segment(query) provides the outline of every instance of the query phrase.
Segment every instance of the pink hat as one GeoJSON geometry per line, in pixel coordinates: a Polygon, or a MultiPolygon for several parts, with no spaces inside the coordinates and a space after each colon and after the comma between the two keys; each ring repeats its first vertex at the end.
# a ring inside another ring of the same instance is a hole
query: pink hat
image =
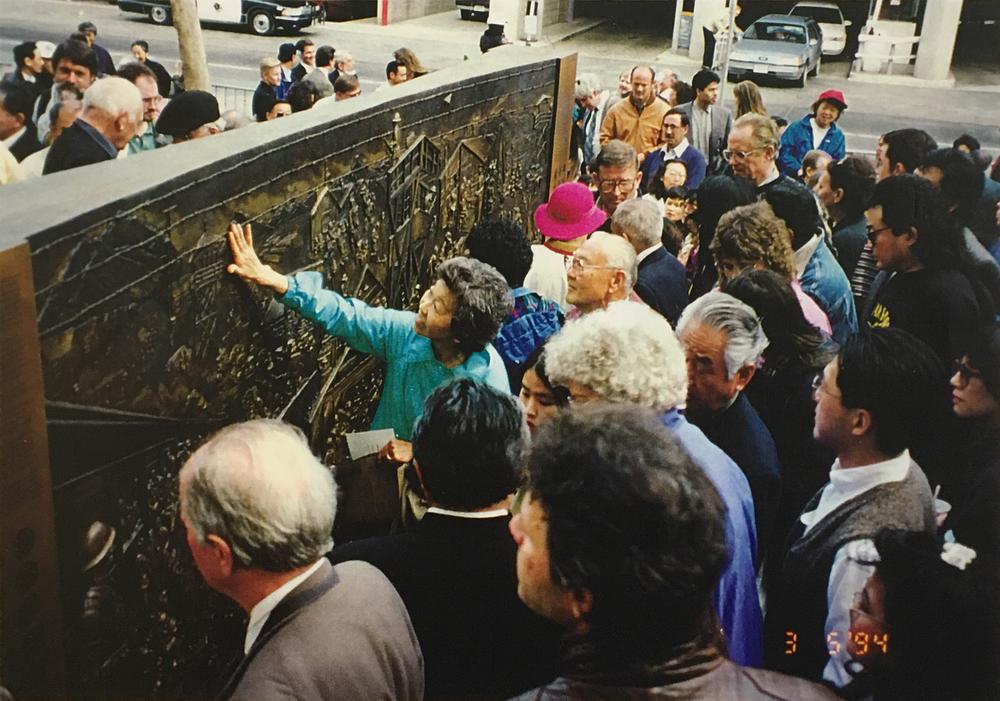
{"type": "Polygon", "coordinates": [[[534,222],[543,235],[556,240],[567,241],[591,234],[607,219],[607,214],[597,207],[593,194],[586,185],[576,182],[568,182],[557,186],[551,195],[549,201],[538,206],[534,214],[534,222]]]}

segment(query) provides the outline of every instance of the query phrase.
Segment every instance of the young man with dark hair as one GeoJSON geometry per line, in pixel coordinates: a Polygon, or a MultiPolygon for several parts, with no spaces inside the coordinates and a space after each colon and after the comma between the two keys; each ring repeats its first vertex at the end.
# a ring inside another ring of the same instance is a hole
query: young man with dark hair
{"type": "Polygon", "coordinates": [[[316,50],[315,59],[315,65],[317,69],[322,71],[329,79],[329,75],[334,69],[333,63],[335,52],[335,47],[328,45],[322,45],[316,50]]]}
{"type": "Polygon", "coordinates": [[[293,84],[303,78],[310,72],[315,69],[315,45],[313,41],[309,39],[300,39],[295,45],[295,51],[299,58],[299,63],[292,69],[290,78],[293,84]]]}
{"type": "Polygon", "coordinates": [[[5,75],[0,85],[13,89],[20,88],[29,92],[33,103],[42,90],[51,86],[45,84],[44,61],[35,41],[21,42],[13,48],[13,55],[15,67],[11,73],[5,75]]]}
{"type": "Polygon", "coordinates": [[[329,556],[334,564],[357,559],[377,566],[395,586],[409,612],[424,658],[428,699],[507,698],[552,678],[556,671],[559,629],[529,610],[518,598],[515,566],[516,547],[509,533],[511,495],[520,483],[521,459],[528,438],[518,402],[507,393],[471,379],[458,379],[435,390],[428,398],[413,435],[414,472],[430,508],[413,530],[395,535],[355,541],[334,549],[329,556]]]}
{"type": "Polygon", "coordinates": [[[528,480],[524,505],[510,526],[517,545],[518,595],[530,608],[564,627],[562,674],[544,686],[518,697],[518,701],[564,701],[574,699],[674,698],[692,701],[790,699],[817,701],[837,698],[823,687],[772,672],[738,666],[727,658],[712,605],[712,594],[727,559],[724,506],[711,482],[651,410],[630,406],[583,407],[559,413],[536,434],[528,462],[528,480]]]}
{"type": "Polygon", "coordinates": [[[862,317],[873,327],[904,329],[931,346],[943,361],[949,362],[958,357],[968,345],[969,335],[992,310],[981,308],[981,298],[962,269],[962,238],[958,226],[946,213],[937,192],[927,180],[911,174],[890,177],[878,183],[865,214],[868,222],[868,235],[878,267],[883,272],[873,289],[862,317]]]}
{"type": "Polygon", "coordinates": [[[35,127],[31,120],[33,93],[29,88],[20,85],[0,84],[0,140],[18,162],[22,161],[28,156],[43,148],[38,140],[35,127]]]}
{"type": "Polygon", "coordinates": [[[933,498],[925,475],[908,450],[927,427],[926,415],[948,397],[944,366],[927,345],[900,329],[875,329],[851,336],[814,382],[816,406],[814,438],[837,453],[828,484],[808,503],[789,538],[779,571],[772,573],[765,627],[765,656],[769,667],[815,681],[822,679],[840,688],[853,678],[846,670],[853,598],[874,570],[864,556],[877,532],[886,527],[935,533],[933,498]]]}
{"type": "Polygon", "coordinates": [[[401,84],[409,79],[408,70],[406,65],[396,60],[387,62],[385,70],[387,81],[380,88],[395,86],[401,84]]]}
{"type": "Polygon", "coordinates": [[[295,44],[289,43],[284,43],[279,46],[277,57],[280,64],[280,83],[276,90],[277,100],[286,100],[288,91],[292,83],[294,82],[291,76],[296,60],[296,48],[295,44]]]}
{"type": "Polygon", "coordinates": [[[702,69],[693,76],[692,81],[695,97],[693,101],[678,105],[676,109],[682,110],[688,117],[690,124],[689,138],[693,147],[703,154],[707,160],[709,174],[716,174],[725,168],[725,161],[722,154],[727,145],[733,124],[732,114],[728,108],[717,104],[720,80],[719,75],[710,70],[702,69]]]}
{"type": "Polygon", "coordinates": [[[336,79],[333,84],[335,101],[340,101],[353,98],[360,96],[362,92],[360,82],[355,74],[341,73],[336,79]]]}
{"type": "Polygon", "coordinates": [[[157,132],[154,125],[160,113],[162,98],[158,88],[156,75],[147,64],[138,62],[132,62],[124,64],[119,71],[118,76],[127,80],[132,83],[138,88],[143,101],[143,117],[145,124],[143,130],[129,141],[128,147],[129,153],[137,153],[142,151],[155,150],[159,145],[157,141],[157,132]]]}
{"type": "Polygon", "coordinates": [[[876,177],[879,182],[891,176],[913,172],[919,164],[924,155],[937,148],[937,143],[928,133],[922,130],[913,128],[906,128],[888,132],[880,138],[875,154],[876,168],[876,177]]]}
{"type": "Polygon", "coordinates": [[[84,42],[68,39],[56,47],[52,57],[53,73],[53,84],[50,91],[40,94],[34,108],[34,121],[38,129],[38,139],[44,142],[49,130],[49,121],[47,110],[50,101],[61,102],[60,91],[72,90],[77,98],[82,99],[83,94],[96,80],[98,73],[98,59],[93,49],[84,42]]]}
{"type": "Polygon", "coordinates": [[[172,85],[172,80],[170,75],[163,65],[149,58],[149,44],[144,40],[139,39],[132,42],[130,49],[133,57],[136,62],[144,65],[152,71],[155,77],[159,94],[164,98],[169,97],[172,85]]]}

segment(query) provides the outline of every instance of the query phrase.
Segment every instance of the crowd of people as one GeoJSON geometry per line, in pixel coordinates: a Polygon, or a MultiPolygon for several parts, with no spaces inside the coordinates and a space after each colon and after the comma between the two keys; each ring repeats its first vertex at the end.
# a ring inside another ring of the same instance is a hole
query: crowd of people
{"type": "MultiPolygon", "coordinates": [[[[184,89],[182,75],[173,75],[160,63],[151,58],[149,42],[138,38],[130,44],[130,57],[117,68],[109,52],[97,42],[97,26],[87,21],[58,46],[46,41],[24,41],[13,48],[14,70],[2,78],[0,90],[0,185],[152,150],[310,109],[317,101],[332,97],[335,102],[360,96],[362,91],[351,52],[326,45],[317,47],[310,38],[280,45],[276,55],[260,58],[260,81],[253,93],[249,115],[237,110],[224,110],[215,95],[204,90],[184,89]]],[[[428,72],[412,50],[404,47],[395,51],[385,70],[385,81],[377,90],[406,82],[428,72]]]]}
{"type": "MultiPolygon", "coordinates": [[[[849,107],[841,90],[825,90],[802,118],[784,126],[768,115],[756,85],[736,85],[736,115],[719,103],[719,75],[704,69],[683,84],[674,73],[637,65],[613,92],[587,74],[577,78],[574,136],[581,177],[556,187],[534,213],[540,244],[513,219],[481,220],[466,237],[467,254],[440,262],[415,311],[375,307],[324,287],[320,272],[281,273],[258,259],[250,225],[231,225],[229,273],[273,293],[281,303],[386,366],[373,428],[394,430],[380,458],[404,466],[400,498],[413,512],[400,532],[332,544],[337,498],[332,472],[314,457],[300,431],[279,421],[255,420],[224,428],[191,455],[179,475],[180,512],[195,564],[208,585],[237,602],[249,615],[243,657],[222,698],[562,699],[1000,699],[1000,184],[986,175],[984,156],[969,136],[945,148],[920,129],[903,128],[883,134],[877,144],[847,144],[837,124],[849,107]],[[875,145],[874,162],[850,151],[875,145]]],[[[137,61],[100,80],[95,48],[71,38],[53,49],[52,128],[63,130],[44,163],[70,161],[86,148],[116,157],[90,133],[97,129],[116,150],[131,144],[139,127],[188,138],[220,117],[203,93],[181,92],[155,119],[148,110],[160,100],[155,71],[137,61]],[[62,116],[63,95],[63,86],[86,88],[76,122],[62,116]],[[212,118],[196,126],[182,120],[201,113],[212,118]]],[[[301,42],[263,60],[254,114],[268,120],[280,104],[301,108],[317,83],[356,88],[349,56],[301,42]]],[[[426,72],[410,51],[400,50],[386,69],[388,86],[426,72]]]]}

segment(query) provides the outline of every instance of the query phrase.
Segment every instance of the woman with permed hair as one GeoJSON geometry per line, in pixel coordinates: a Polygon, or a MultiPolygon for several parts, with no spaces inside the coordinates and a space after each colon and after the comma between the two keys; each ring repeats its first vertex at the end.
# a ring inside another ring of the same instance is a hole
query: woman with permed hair
{"type": "Polygon", "coordinates": [[[250,225],[232,224],[227,235],[234,259],[226,270],[246,281],[273,291],[280,302],[344,341],[355,350],[376,356],[387,364],[383,391],[372,424],[372,429],[393,428],[399,441],[390,442],[383,450],[384,456],[403,463],[412,458],[408,442],[416,419],[421,415],[425,399],[437,387],[457,377],[471,377],[509,392],[509,385],[503,362],[490,343],[514,304],[507,283],[495,269],[475,259],[456,257],[439,264],[433,285],[423,293],[417,312],[372,307],[358,299],[348,298],[322,287],[322,274],[304,271],[287,277],[261,262],[255,250],[250,225]]]}
{"type": "Polygon", "coordinates": [[[829,337],[833,333],[829,319],[816,302],[803,291],[796,278],[794,253],[791,247],[792,236],[785,223],[775,215],[770,205],[764,201],[736,208],[720,217],[711,246],[719,276],[719,287],[725,292],[727,282],[746,269],[766,269],[774,271],[788,281],[796,295],[806,318],[829,337]]]}

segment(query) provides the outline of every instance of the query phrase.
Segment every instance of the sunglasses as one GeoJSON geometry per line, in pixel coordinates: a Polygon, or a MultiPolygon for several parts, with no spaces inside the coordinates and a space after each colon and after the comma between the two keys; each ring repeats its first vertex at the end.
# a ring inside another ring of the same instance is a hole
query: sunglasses
{"type": "Polygon", "coordinates": [[[874,245],[878,236],[882,232],[891,230],[891,227],[883,227],[876,229],[874,229],[869,226],[866,233],[868,241],[873,245],[874,245]]]}

